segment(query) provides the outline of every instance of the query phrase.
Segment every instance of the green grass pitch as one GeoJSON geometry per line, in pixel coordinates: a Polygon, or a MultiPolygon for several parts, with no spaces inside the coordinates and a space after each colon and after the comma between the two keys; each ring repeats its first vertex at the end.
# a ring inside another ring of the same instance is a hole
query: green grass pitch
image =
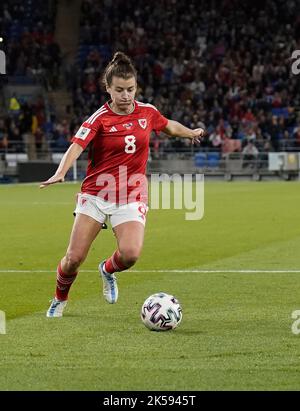
{"type": "Polygon", "coordinates": [[[291,312],[300,309],[300,289],[299,285],[300,263],[300,182],[236,182],[232,183],[208,182],[205,186],[205,215],[201,221],[185,221],[183,210],[153,210],[149,212],[143,254],[134,269],[143,272],[125,272],[118,275],[120,294],[118,304],[110,305],[103,300],[102,289],[96,270],[98,262],[111,254],[115,246],[115,240],[110,229],[103,231],[95,242],[78,278],[73,286],[65,316],[60,319],[46,319],[45,314],[54,290],[56,265],[65,252],[73,220],[72,213],[78,184],[63,184],[39,190],[37,185],[0,186],[0,310],[5,311],[7,318],[7,333],[0,336],[0,390],[289,390],[300,390],[300,335],[293,335],[291,312]],[[183,306],[183,321],[176,331],[162,333],[151,332],[145,328],[139,317],[141,305],[149,295],[159,291],[164,291],[176,295],[183,306]],[[168,272],[164,270],[186,270],[183,272],[168,272]],[[271,274],[265,270],[283,270],[271,274]]]}

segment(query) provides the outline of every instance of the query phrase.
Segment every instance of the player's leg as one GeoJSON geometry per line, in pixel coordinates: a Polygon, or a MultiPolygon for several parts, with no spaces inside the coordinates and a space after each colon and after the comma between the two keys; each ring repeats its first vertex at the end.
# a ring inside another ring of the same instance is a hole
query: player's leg
{"type": "MultiPolygon", "coordinates": [[[[129,221],[119,225],[114,228],[114,231],[116,236],[118,247],[114,254],[116,254],[114,260],[118,262],[121,267],[120,268],[126,269],[131,267],[135,264],[139,257],[141,253],[143,245],[144,239],[144,234],[145,228],[143,224],[139,222],[135,221],[129,221]]],[[[107,260],[106,267],[109,265],[110,261],[107,260]]]]}
{"type": "Polygon", "coordinates": [[[134,265],[140,255],[143,246],[144,236],[144,231],[146,219],[147,206],[141,203],[133,203],[120,208],[118,211],[111,216],[111,222],[117,241],[118,247],[111,257],[99,264],[99,268],[103,281],[103,293],[106,300],[110,303],[116,303],[118,296],[118,289],[116,279],[114,273],[122,271],[127,269],[134,265]]]}
{"type": "Polygon", "coordinates": [[[78,213],[76,216],[71,234],[69,245],[66,254],[59,264],[57,269],[56,288],[55,296],[47,313],[47,317],[58,317],[62,316],[63,308],[64,310],[68,298],[68,294],[71,286],[75,280],[78,272],[78,269],[85,259],[92,243],[102,228],[102,223],[87,215],[78,213]]]}
{"type": "Polygon", "coordinates": [[[111,257],[99,264],[99,268],[103,282],[103,293],[107,302],[112,303],[116,303],[118,298],[118,288],[116,278],[114,273],[129,269],[137,260],[142,250],[144,235],[144,226],[142,223],[134,221],[128,221],[113,228],[117,239],[118,247],[111,257]]]}

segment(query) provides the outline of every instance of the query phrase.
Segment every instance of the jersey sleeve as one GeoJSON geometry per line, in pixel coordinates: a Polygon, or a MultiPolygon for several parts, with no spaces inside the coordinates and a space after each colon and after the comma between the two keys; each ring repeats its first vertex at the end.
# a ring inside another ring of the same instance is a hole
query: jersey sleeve
{"type": "Polygon", "coordinates": [[[157,132],[162,130],[166,127],[168,123],[168,119],[165,117],[155,108],[155,110],[153,110],[152,121],[152,129],[157,132]]]}
{"type": "Polygon", "coordinates": [[[80,145],[84,150],[88,145],[95,137],[100,128],[100,124],[98,122],[95,126],[91,124],[86,121],[81,126],[71,140],[72,143],[76,143],[80,145]]]}

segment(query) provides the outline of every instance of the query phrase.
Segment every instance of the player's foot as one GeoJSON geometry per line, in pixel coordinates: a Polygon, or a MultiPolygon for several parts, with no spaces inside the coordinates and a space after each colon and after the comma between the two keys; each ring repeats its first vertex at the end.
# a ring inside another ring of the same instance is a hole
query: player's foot
{"type": "Polygon", "coordinates": [[[56,297],[54,297],[48,310],[46,314],[47,317],[62,317],[63,315],[63,311],[67,303],[67,300],[63,301],[56,299],[56,297]]]}
{"type": "Polygon", "coordinates": [[[99,269],[103,282],[103,294],[107,302],[111,304],[116,303],[118,298],[118,289],[117,282],[116,278],[114,274],[110,274],[104,271],[104,267],[105,261],[104,261],[99,264],[99,269]]]}

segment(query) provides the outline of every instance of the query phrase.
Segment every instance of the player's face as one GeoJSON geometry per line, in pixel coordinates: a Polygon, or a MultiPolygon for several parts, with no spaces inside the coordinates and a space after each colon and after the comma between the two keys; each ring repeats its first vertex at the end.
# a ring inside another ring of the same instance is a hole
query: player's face
{"type": "Polygon", "coordinates": [[[133,76],[128,79],[124,79],[119,77],[113,76],[111,85],[107,89],[107,90],[111,97],[112,103],[112,107],[117,111],[124,112],[124,113],[132,111],[133,102],[135,97],[137,85],[136,84],[136,80],[133,76]]]}

